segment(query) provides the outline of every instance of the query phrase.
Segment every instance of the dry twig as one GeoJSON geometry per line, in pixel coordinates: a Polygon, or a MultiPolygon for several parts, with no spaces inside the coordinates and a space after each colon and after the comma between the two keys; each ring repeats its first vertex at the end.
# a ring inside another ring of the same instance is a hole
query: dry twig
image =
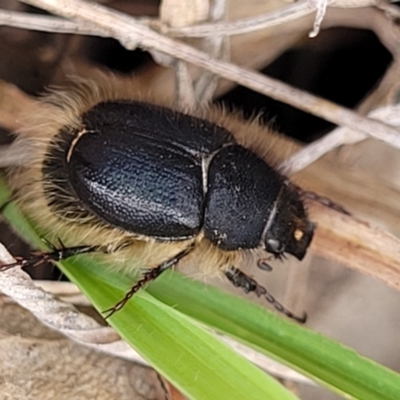
{"type": "Polygon", "coordinates": [[[395,147],[400,149],[400,137],[398,130],[379,122],[362,117],[351,111],[326,100],[317,97],[265,76],[256,72],[249,71],[227,62],[215,59],[206,54],[187,45],[163,36],[140,24],[135,19],[97,4],[86,3],[79,0],[25,0],[25,2],[47,10],[65,17],[92,24],[118,40],[128,49],[133,48],[139,43],[141,47],[166,53],[172,56],[189,62],[206,69],[218,75],[260,92],[280,101],[286,102],[303,110],[319,116],[339,125],[345,126],[384,141],[395,147]]]}
{"type": "MultiPolygon", "coordinates": [[[[340,127],[332,131],[327,135],[318,140],[317,140],[306,146],[301,150],[283,162],[280,167],[288,173],[291,174],[299,171],[305,168],[327,153],[345,144],[353,144],[366,139],[365,135],[359,132],[350,130],[344,127],[340,127]]],[[[400,127],[400,104],[396,105],[390,105],[379,108],[371,112],[368,116],[377,120],[384,121],[393,126],[400,127]]]]}
{"type": "MultiPolygon", "coordinates": [[[[28,310],[46,325],[62,333],[72,339],[82,344],[102,351],[111,354],[116,355],[143,363],[143,359],[123,341],[119,337],[112,328],[99,325],[94,319],[80,312],[72,305],[61,301],[36,286],[28,275],[19,268],[13,268],[0,274],[0,290],[4,293],[12,298],[20,305],[28,310]]],[[[16,262],[1,243],[0,245],[0,264],[7,264],[16,262]]]]}
{"type": "MultiPolygon", "coordinates": [[[[87,315],[78,311],[70,302],[61,301],[57,298],[67,292],[80,293],[72,283],[58,282],[47,283],[43,282],[33,282],[29,276],[19,268],[13,268],[0,274],[0,290],[37,317],[43,323],[82,345],[99,350],[105,353],[147,365],[147,363],[141,356],[122,340],[112,328],[103,326],[87,315]],[[47,292],[53,289],[53,294],[47,292]],[[43,285],[47,291],[42,290],[43,285]]],[[[281,378],[290,379],[294,381],[310,384],[314,384],[311,380],[292,370],[245,346],[239,344],[231,339],[221,336],[224,341],[245,357],[263,369],[281,378]]],[[[15,261],[1,243],[0,246],[0,264],[9,264],[15,261]]]]}

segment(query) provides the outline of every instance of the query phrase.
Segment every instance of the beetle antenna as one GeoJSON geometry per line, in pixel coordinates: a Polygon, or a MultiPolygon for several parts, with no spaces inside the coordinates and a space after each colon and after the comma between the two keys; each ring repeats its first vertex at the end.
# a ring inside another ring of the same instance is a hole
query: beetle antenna
{"type": "Polygon", "coordinates": [[[164,262],[158,266],[144,271],[141,279],[133,286],[131,288],[119,302],[112,307],[102,312],[105,314],[104,318],[107,319],[111,317],[114,313],[122,309],[125,305],[133,296],[137,292],[142,288],[148,283],[154,280],[166,270],[176,265],[180,260],[188,255],[195,247],[193,242],[189,247],[182,251],[172,258],[164,262]]]}
{"type": "Polygon", "coordinates": [[[310,191],[306,191],[298,187],[297,186],[297,190],[300,195],[305,199],[313,200],[318,202],[323,205],[341,213],[347,215],[351,215],[351,213],[347,211],[344,207],[328,198],[329,197],[322,196],[314,192],[310,191]]]}
{"type": "Polygon", "coordinates": [[[234,267],[230,267],[225,273],[230,282],[236,287],[242,288],[246,293],[253,292],[259,297],[263,297],[278,311],[282,313],[288,317],[293,319],[301,323],[305,323],[307,318],[306,312],[301,317],[297,316],[287,309],[280,303],[268,292],[266,288],[260,285],[253,279],[248,276],[238,269],[234,267]]]}

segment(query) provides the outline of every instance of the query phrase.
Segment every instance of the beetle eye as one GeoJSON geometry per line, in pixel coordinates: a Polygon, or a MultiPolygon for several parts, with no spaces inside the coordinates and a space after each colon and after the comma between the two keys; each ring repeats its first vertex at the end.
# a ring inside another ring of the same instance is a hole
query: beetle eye
{"type": "Polygon", "coordinates": [[[302,230],[298,229],[296,229],[293,234],[294,237],[296,241],[300,241],[304,236],[304,232],[302,230]]]}
{"type": "Polygon", "coordinates": [[[282,249],[281,243],[279,240],[275,239],[269,239],[267,240],[267,244],[268,246],[270,251],[273,253],[279,254],[283,252],[282,249]]]}

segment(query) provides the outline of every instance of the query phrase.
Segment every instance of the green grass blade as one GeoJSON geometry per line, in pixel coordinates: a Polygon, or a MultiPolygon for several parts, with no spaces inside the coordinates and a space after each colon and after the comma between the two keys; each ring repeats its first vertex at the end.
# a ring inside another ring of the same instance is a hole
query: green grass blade
{"type": "MultiPolygon", "coordinates": [[[[198,399],[258,399],[262,398],[275,399],[296,399],[293,395],[283,388],[279,383],[245,360],[190,318],[161,302],[142,290],[130,300],[122,309],[109,318],[109,322],[120,334],[131,345],[153,366],[191,398],[198,399]]],[[[98,274],[96,269],[82,264],[81,260],[77,259],[73,261],[64,262],[62,268],[72,281],[76,281],[99,310],[104,310],[117,303],[124,295],[125,291],[108,284],[104,279],[108,279],[107,274],[98,274]]]]}
{"type": "MultiPolygon", "coordinates": [[[[223,398],[238,399],[247,399],[296,400],[294,396],[275,380],[237,354],[192,319],[161,302],[142,290],[118,312],[109,319],[110,323],[128,343],[132,345],[146,360],[190,398],[218,400],[223,398]]],[[[126,288],[132,284],[132,280],[119,274],[112,273],[103,268],[98,268],[95,261],[89,257],[82,256],[61,263],[60,267],[65,274],[81,288],[99,311],[115,305],[124,295],[126,288]]],[[[37,246],[44,246],[30,223],[23,216],[14,204],[9,203],[3,209],[3,216],[29,241],[37,246]]],[[[9,200],[9,192],[0,188],[0,205],[9,200]]]]}
{"type": "Polygon", "coordinates": [[[194,282],[178,274],[168,272],[150,285],[147,290],[155,297],[178,310],[202,322],[234,337],[260,351],[281,361],[315,380],[329,386],[338,393],[349,395],[361,400],[398,400],[400,396],[400,375],[393,371],[380,365],[348,348],[322,335],[274,314],[257,305],[198,282],[194,282]]]}
{"type": "MultiPolygon", "coordinates": [[[[257,305],[183,277],[176,273],[167,272],[148,287],[147,294],[140,292],[120,311],[109,320],[120,334],[160,371],[190,397],[212,399],[223,394],[225,398],[251,398],[253,394],[259,398],[278,399],[294,398],[279,386],[271,388],[268,379],[257,369],[236,356],[216,339],[183,314],[228,334],[289,365],[346,396],[364,400],[396,400],[400,398],[400,376],[396,373],[319,334],[277,316],[257,305]],[[201,367],[205,371],[200,384],[198,374],[182,374],[182,365],[196,371],[201,367]],[[221,380],[225,392],[210,388],[218,386],[221,380]],[[209,390],[206,397],[203,390],[209,390]],[[243,375],[248,368],[249,374],[243,375]]],[[[100,311],[112,307],[132,284],[133,279],[97,266],[93,259],[82,256],[65,264],[64,272],[86,292],[100,311]]],[[[9,205],[4,210],[5,217],[12,220],[16,216],[14,223],[18,228],[21,215],[9,205]]],[[[29,237],[31,230],[30,223],[23,224],[25,237],[29,237]]],[[[36,235],[33,243],[39,243],[36,235]]],[[[0,190],[0,205],[2,197],[0,190]]]]}

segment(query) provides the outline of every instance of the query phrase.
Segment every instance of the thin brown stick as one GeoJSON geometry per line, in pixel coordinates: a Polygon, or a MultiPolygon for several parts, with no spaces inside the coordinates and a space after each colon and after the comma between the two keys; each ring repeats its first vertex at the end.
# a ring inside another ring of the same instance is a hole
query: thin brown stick
{"type": "Polygon", "coordinates": [[[290,104],[304,111],[312,113],[339,125],[343,125],[384,141],[395,147],[400,149],[400,135],[398,130],[383,123],[365,118],[347,109],[329,101],[315,96],[258,73],[244,69],[230,63],[212,58],[207,54],[189,46],[158,34],[147,27],[140,25],[135,19],[97,4],[88,3],[77,0],[25,0],[25,2],[45,9],[50,12],[74,19],[93,24],[110,36],[116,38],[128,49],[134,47],[139,43],[143,47],[157,50],[192,63],[209,70],[218,75],[234,81],[280,101],[290,104]]]}
{"type": "Polygon", "coordinates": [[[0,10],[0,26],[7,26],[25,29],[56,33],[88,35],[97,36],[105,36],[102,31],[92,26],[85,24],[67,20],[60,18],[33,14],[7,10],[0,10]]]}
{"type": "MultiPolygon", "coordinates": [[[[301,149],[301,150],[283,162],[280,166],[286,173],[291,174],[300,171],[327,153],[345,144],[353,144],[366,139],[366,136],[358,132],[352,131],[344,127],[340,127],[332,131],[327,135],[318,140],[315,141],[301,149]]],[[[370,113],[369,117],[382,121],[394,126],[400,126],[400,105],[389,105],[375,110],[370,113]]]]}
{"type": "MultiPolygon", "coordinates": [[[[293,21],[316,12],[313,8],[308,6],[305,1],[302,1],[276,11],[254,17],[246,18],[235,21],[225,21],[178,27],[171,27],[161,21],[150,18],[141,18],[138,20],[141,24],[150,26],[165,34],[176,37],[207,37],[244,34],[276,26],[293,21]]],[[[47,32],[101,36],[106,36],[103,31],[91,25],[80,22],[71,21],[61,18],[31,14],[7,10],[0,10],[0,25],[9,26],[18,28],[35,30],[47,32]]]]}
{"type": "MultiPolygon", "coordinates": [[[[26,309],[33,313],[36,317],[47,325],[83,345],[103,352],[147,365],[146,361],[135,351],[123,341],[119,337],[112,328],[99,325],[95,320],[79,311],[73,306],[71,301],[67,302],[58,300],[59,294],[72,293],[80,293],[74,284],[63,282],[39,282],[34,283],[28,275],[19,268],[15,268],[0,274],[0,290],[26,309]],[[56,296],[48,293],[50,288],[56,296]],[[47,291],[43,290],[41,286],[45,287],[47,291]]],[[[312,381],[286,367],[275,362],[255,351],[237,343],[231,339],[222,336],[228,343],[242,355],[262,368],[280,377],[313,385],[312,381]]],[[[15,261],[0,243],[0,265],[15,261]]]]}

